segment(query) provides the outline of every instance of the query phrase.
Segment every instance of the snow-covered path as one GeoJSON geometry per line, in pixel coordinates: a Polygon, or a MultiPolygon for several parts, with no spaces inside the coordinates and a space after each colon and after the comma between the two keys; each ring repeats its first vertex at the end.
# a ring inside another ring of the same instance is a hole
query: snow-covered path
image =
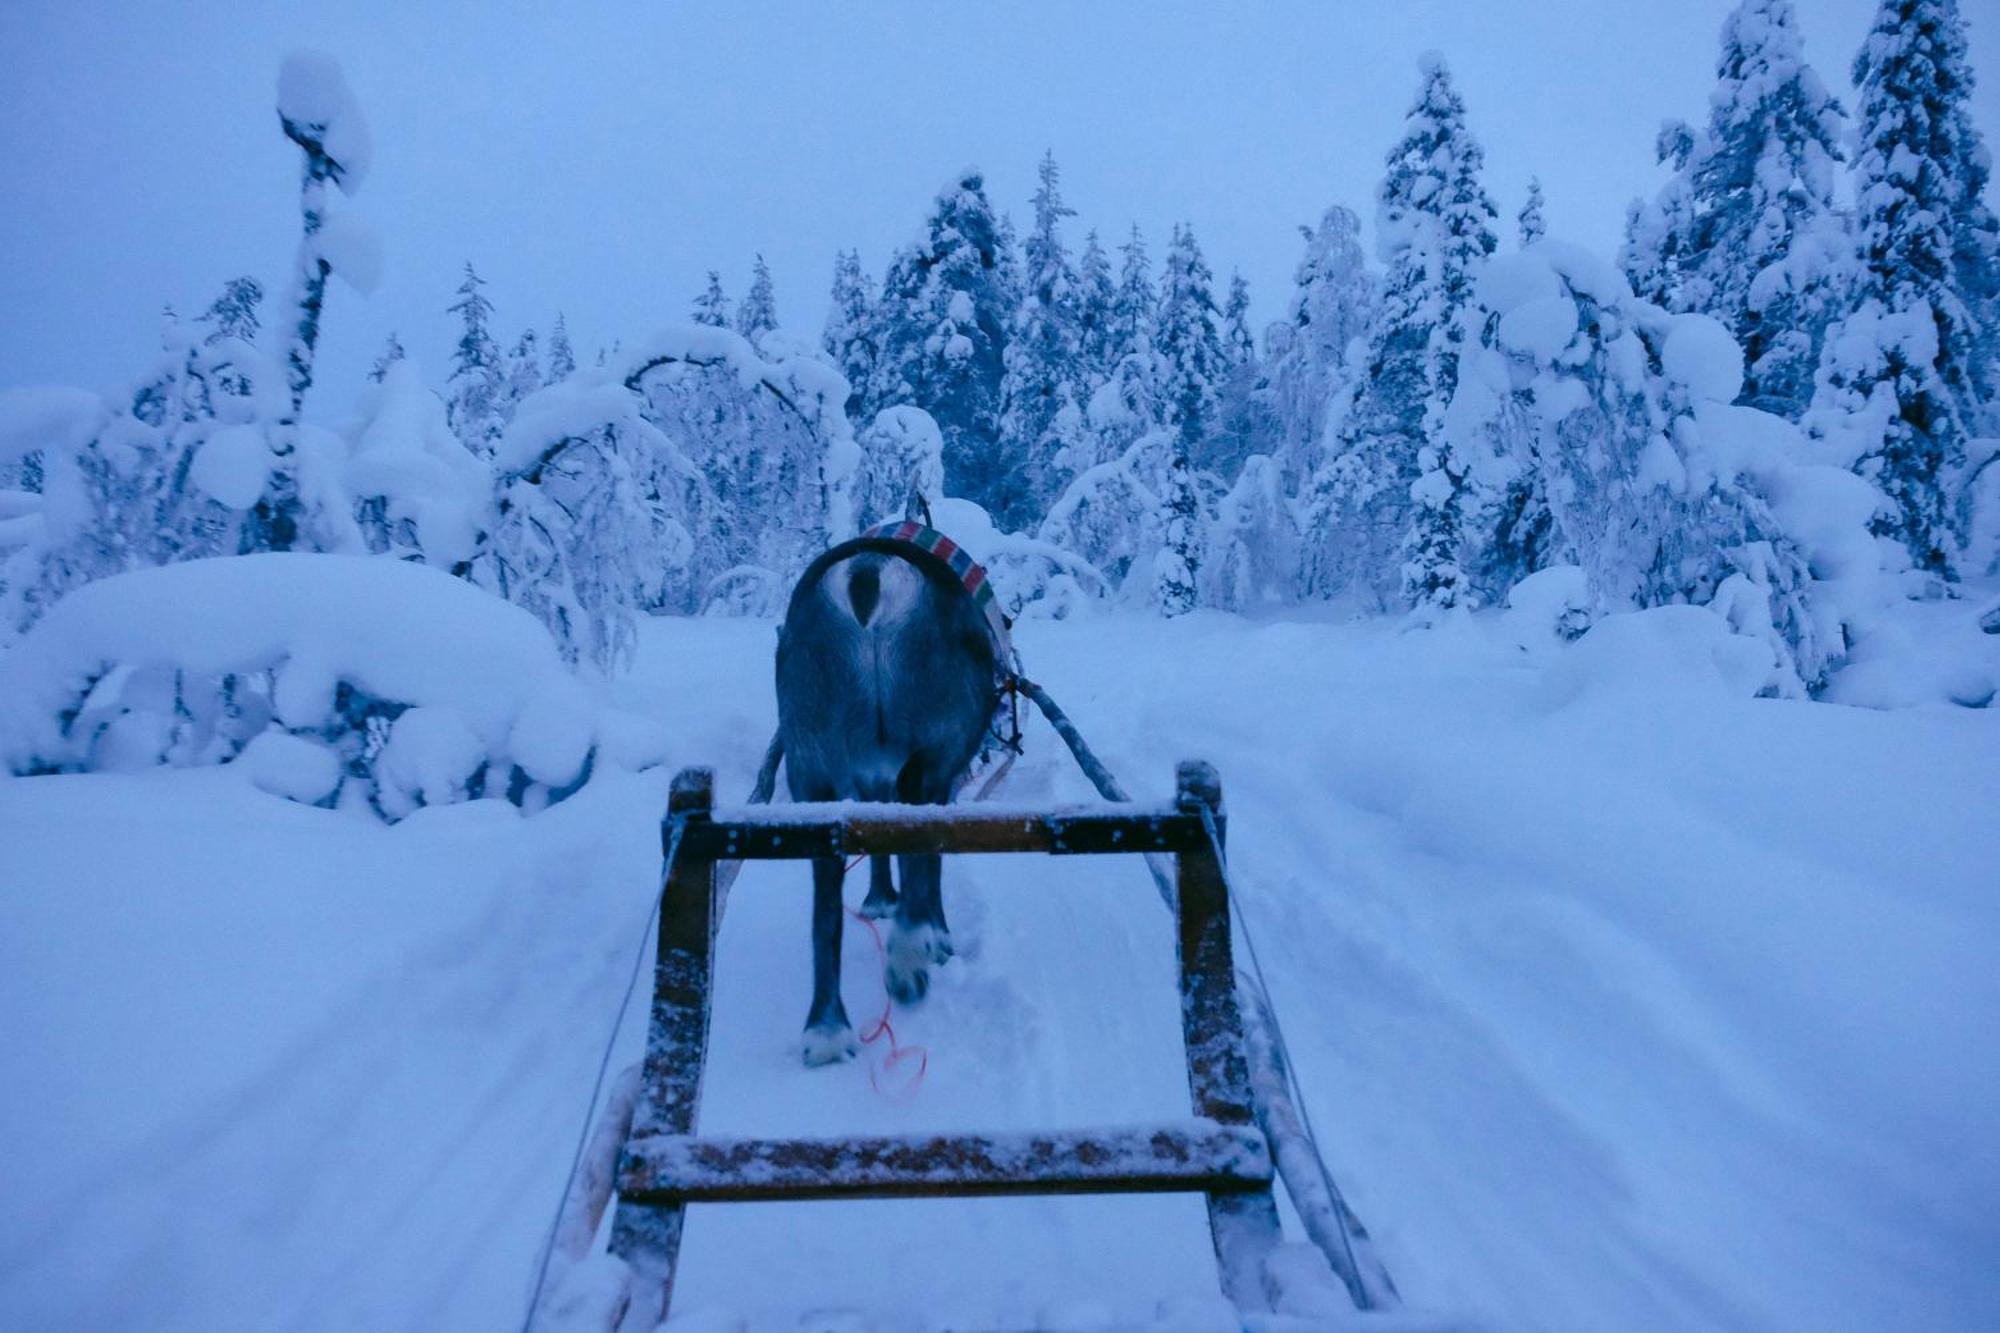
{"type": "MultiPolygon", "coordinates": [[[[1524,651],[1491,621],[1415,635],[1378,625],[1255,624],[1208,615],[1022,626],[1022,654],[1141,797],[1164,797],[1175,758],[1214,759],[1229,793],[1233,863],[1332,1165],[1409,1299],[1511,1328],[1974,1329],[1997,1324],[2000,1055],[1985,1028],[2000,994],[1988,957],[1998,926],[2000,715],[1940,707],[1888,713],[1735,697],[1672,615],[1562,651],[1524,651]]],[[[8,872],[0,917],[0,1321],[6,1328],[493,1329],[516,1321],[604,1034],[654,882],[663,772],[602,778],[565,806],[527,820],[488,804],[428,811],[392,830],[272,800],[221,772],[0,781],[8,872]]],[[[978,858],[948,866],[946,895],[961,953],[898,1033],[930,1048],[930,1074],[909,1100],[878,1095],[861,1064],[808,1073],[795,1063],[807,974],[804,868],[755,866],[738,881],[722,934],[704,1129],[743,1133],[1088,1124],[1178,1113],[1184,1105],[1167,921],[1136,862],[978,858]]],[[[1128,1320],[1213,1290],[1199,1203],[1171,1198],[701,1208],[689,1221],[679,1311],[854,1307],[1016,1327],[1049,1312],[1128,1320]]],[[[620,701],[670,727],[677,762],[713,762],[726,795],[743,791],[770,726],[767,623],[659,622],[620,701]]],[[[1051,736],[1037,728],[1008,799],[1084,797],[1051,736]]],[[[847,1004],[858,1020],[880,1002],[871,943],[849,930],[847,1004]]]]}

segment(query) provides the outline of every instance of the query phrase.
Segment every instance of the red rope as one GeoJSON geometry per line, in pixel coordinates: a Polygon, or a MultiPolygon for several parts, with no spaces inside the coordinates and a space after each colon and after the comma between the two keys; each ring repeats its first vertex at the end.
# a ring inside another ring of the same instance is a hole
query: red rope
{"type": "MultiPolygon", "coordinates": [[[[891,1022],[892,1004],[885,985],[882,1013],[874,1023],[863,1028],[857,1035],[862,1044],[871,1045],[886,1037],[889,1049],[883,1059],[869,1070],[870,1084],[879,1093],[889,1096],[881,1081],[881,1075],[911,1060],[916,1060],[915,1073],[892,1092],[899,1100],[913,1096],[923,1081],[928,1065],[927,1048],[917,1045],[903,1046],[899,1042],[891,1022]]],[[[875,921],[853,909],[843,907],[849,915],[867,929],[875,945],[882,971],[886,978],[887,960],[886,948],[875,921]]],[[[846,865],[845,872],[851,872],[866,856],[857,856],[846,865]]]]}

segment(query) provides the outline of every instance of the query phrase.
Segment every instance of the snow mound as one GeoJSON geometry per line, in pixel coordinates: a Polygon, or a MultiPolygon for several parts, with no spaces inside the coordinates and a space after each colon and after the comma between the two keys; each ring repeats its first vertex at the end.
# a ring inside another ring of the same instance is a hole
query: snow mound
{"type": "Polygon", "coordinates": [[[495,794],[532,808],[564,795],[587,776],[596,743],[596,714],[535,617],[440,572],[410,562],[338,555],[283,553],[199,560],[123,574],[82,587],[61,601],[0,662],[0,758],[16,773],[243,762],[251,781],[263,790],[314,803],[360,799],[391,820],[424,806],[495,794]]]}
{"type": "Polygon", "coordinates": [[[1747,698],[1769,691],[1781,667],[1767,642],[1734,632],[1726,618],[1709,608],[1676,605],[1607,616],[1597,623],[1551,665],[1546,682],[1553,703],[1560,707],[1587,696],[1658,708],[1660,701],[1747,698]]]}

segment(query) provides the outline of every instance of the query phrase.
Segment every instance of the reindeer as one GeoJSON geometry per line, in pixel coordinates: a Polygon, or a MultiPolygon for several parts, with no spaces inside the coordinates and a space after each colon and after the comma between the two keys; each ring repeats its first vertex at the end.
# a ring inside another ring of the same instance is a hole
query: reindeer
{"type": "MultiPolygon", "coordinates": [[[[852,800],[939,804],[948,802],[975,758],[997,706],[999,646],[975,597],[945,561],[905,542],[866,536],[830,549],[809,566],[792,592],[775,656],[779,728],[791,797],[798,801],[852,800]]],[[[929,987],[929,970],[949,960],[953,951],[941,900],[941,856],[934,853],[899,855],[895,881],[886,856],[873,856],[863,914],[892,918],[885,983],[900,1004],[920,1001],[929,987]]],[[[805,1025],[803,1059],[810,1067],[850,1058],[858,1047],[838,989],[844,867],[838,856],[813,860],[813,994],[805,1025]]]]}

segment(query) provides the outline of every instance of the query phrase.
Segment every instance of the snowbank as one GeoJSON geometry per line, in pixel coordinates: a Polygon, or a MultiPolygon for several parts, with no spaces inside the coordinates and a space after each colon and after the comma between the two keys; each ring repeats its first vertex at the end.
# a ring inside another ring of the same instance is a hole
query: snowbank
{"type": "Polygon", "coordinates": [[[18,773],[228,762],[244,753],[252,782],[297,799],[332,801],[343,783],[328,781],[328,753],[386,817],[486,793],[533,805],[564,793],[586,775],[595,742],[593,710],[534,617],[459,580],[413,563],[377,558],[287,553],[200,560],[124,574],[84,586],[63,599],[0,661],[0,759],[18,773]]]}

